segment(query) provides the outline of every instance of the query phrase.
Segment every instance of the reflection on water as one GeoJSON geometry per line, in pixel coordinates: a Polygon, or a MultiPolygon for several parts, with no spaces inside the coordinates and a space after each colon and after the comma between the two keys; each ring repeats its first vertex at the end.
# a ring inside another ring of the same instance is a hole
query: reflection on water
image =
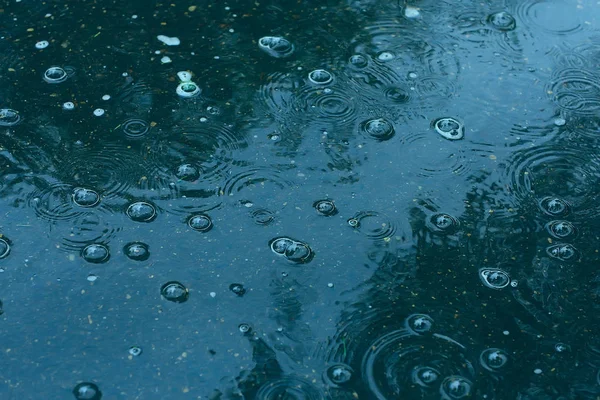
{"type": "Polygon", "coordinates": [[[0,272],[1,398],[134,399],[378,399],[597,399],[600,395],[599,277],[600,53],[597,4],[591,1],[541,0],[475,2],[350,0],[254,1],[202,1],[169,4],[80,2],[6,2],[0,8],[0,79],[0,272]]]}

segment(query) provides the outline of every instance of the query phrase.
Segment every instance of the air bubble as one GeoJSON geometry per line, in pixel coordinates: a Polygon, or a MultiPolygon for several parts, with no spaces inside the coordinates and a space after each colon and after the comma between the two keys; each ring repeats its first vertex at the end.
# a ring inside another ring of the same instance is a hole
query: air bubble
{"type": "Polygon", "coordinates": [[[338,213],[335,205],[333,201],[329,200],[320,200],[313,203],[313,206],[320,215],[327,216],[332,216],[338,213]]]}
{"type": "Polygon", "coordinates": [[[213,225],[211,218],[207,215],[203,214],[199,214],[191,217],[188,221],[188,226],[194,230],[201,232],[206,232],[210,231],[213,225]]]}
{"type": "Polygon", "coordinates": [[[81,253],[82,258],[88,262],[93,263],[103,263],[107,261],[110,257],[109,249],[105,245],[101,244],[90,244],[83,249],[81,253]]]}
{"type": "Polygon", "coordinates": [[[11,247],[9,242],[6,238],[2,237],[0,237],[0,259],[7,257],[9,255],[11,247]]]}
{"type": "Polygon", "coordinates": [[[404,10],[404,14],[406,18],[410,19],[414,19],[420,17],[420,12],[418,8],[410,6],[406,6],[404,10]]]}
{"type": "Polygon", "coordinates": [[[574,225],[568,221],[558,220],[549,222],[546,226],[547,231],[554,237],[560,239],[564,239],[576,236],[577,231],[574,225]]]}
{"type": "Polygon", "coordinates": [[[74,109],[75,108],[75,104],[72,102],[64,102],[62,106],[63,110],[65,110],[69,111],[74,109]]]}
{"type": "Polygon", "coordinates": [[[570,211],[570,205],[565,201],[559,198],[551,197],[545,197],[539,203],[540,207],[546,214],[557,217],[561,217],[567,215],[570,211]]]}
{"type": "Polygon", "coordinates": [[[167,300],[172,302],[181,303],[187,301],[189,296],[189,292],[187,288],[182,284],[173,280],[162,285],[160,291],[162,296],[167,300]]]}
{"type": "Polygon", "coordinates": [[[183,164],[178,166],[175,174],[177,178],[184,181],[188,181],[192,182],[198,180],[200,176],[200,172],[198,168],[191,164],[183,164]]]}
{"type": "Polygon", "coordinates": [[[440,393],[443,400],[449,400],[460,399],[470,397],[472,384],[470,381],[463,377],[459,376],[449,376],[444,379],[440,387],[440,393]]]}
{"type": "Polygon", "coordinates": [[[185,82],[191,82],[192,76],[192,75],[190,72],[186,71],[180,71],[176,73],[178,77],[182,83],[185,82]]]}
{"type": "Polygon", "coordinates": [[[437,369],[427,366],[415,368],[412,373],[412,378],[413,382],[420,386],[424,388],[430,388],[436,385],[440,377],[440,373],[437,369]]]}
{"type": "Polygon", "coordinates": [[[121,128],[125,135],[131,138],[137,138],[141,137],[147,133],[150,129],[150,125],[146,121],[139,119],[130,119],[122,123],[121,128]]]}
{"type": "Polygon", "coordinates": [[[100,203],[100,197],[98,193],[93,190],[84,188],[74,188],[72,196],[73,202],[77,205],[81,207],[92,207],[100,203]]]}
{"type": "Polygon", "coordinates": [[[369,65],[368,64],[368,59],[364,56],[360,54],[355,54],[350,57],[349,62],[353,67],[360,68],[364,68],[369,65]]]}
{"type": "Polygon", "coordinates": [[[554,124],[559,127],[562,126],[566,125],[566,120],[563,118],[558,118],[554,119],[554,124]]]}
{"type": "Polygon", "coordinates": [[[249,324],[243,323],[238,326],[239,331],[244,334],[249,334],[252,330],[251,326],[249,324]]]}
{"type": "Polygon", "coordinates": [[[296,263],[307,263],[312,259],[313,255],[311,248],[306,244],[302,242],[294,241],[294,243],[287,247],[285,251],[285,257],[290,261],[296,263]]]}
{"type": "Polygon", "coordinates": [[[558,244],[551,246],[546,249],[547,254],[552,257],[558,259],[562,261],[572,261],[578,259],[578,251],[575,247],[570,244],[558,244]]]}
{"type": "Polygon", "coordinates": [[[44,74],[43,78],[46,82],[54,84],[64,82],[68,77],[67,73],[62,67],[54,66],[47,69],[44,74]]]}
{"type": "Polygon", "coordinates": [[[490,25],[497,29],[501,31],[507,31],[514,30],[516,26],[516,22],[514,17],[510,14],[503,11],[501,12],[494,13],[488,16],[487,20],[490,25]]]}
{"type": "Polygon", "coordinates": [[[100,117],[100,116],[104,115],[105,111],[104,109],[98,108],[93,111],[94,116],[100,117]]]}
{"type": "Polygon", "coordinates": [[[102,393],[96,384],[89,382],[82,382],[75,386],[73,390],[74,397],[78,400],[100,400],[102,397],[102,393]]]}
{"type": "Polygon", "coordinates": [[[347,220],[348,225],[353,228],[357,228],[360,226],[360,222],[359,219],[355,218],[351,218],[347,220]]]}
{"type": "Polygon", "coordinates": [[[242,284],[237,283],[233,283],[229,286],[229,290],[231,291],[238,296],[241,297],[246,293],[246,290],[242,284]]]}
{"type": "Polygon", "coordinates": [[[133,346],[129,348],[128,353],[132,356],[136,357],[142,354],[142,348],[138,346],[133,346]]]}
{"type": "Polygon", "coordinates": [[[340,387],[347,386],[353,379],[355,375],[353,370],[350,366],[343,364],[334,364],[328,368],[325,372],[324,380],[329,386],[336,387],[340,387]]]}
{"type": "Polygon", "coordinates": [[[384,62],[390,61],[396,58],[396,56],[393,52],[389,51],[383,51],[378,54],[377,57],[378,60],[384,62]]]}
{"type": "Polygon", "coordinates": [[[259,39],[258,44],[260,49],[264,51],[268,54],[276,58],[284,58],[289,56],[293,53],[294,49],[293,44],[283,37],[266,36],[259,39]]]}
{"type": "Polygon", "coordinates": [[[0,109],[0,126],[13,126],[19,123],[21,119],[21,118],[18,112],[12,109],[11,109],[3,108],[5,109],[0,109]]]}
{"type": "Polygon", "coordinates": [[[502,368],[507,364],[508,360],[508,354],[503,350],[495,348],[490,348],[483,351],[480,355],[480,362],[483,367],[489,371],[496,372],[502,368]]]}
{"type": "Polygon", "coordinates": [[[41,41],[40,41],[35,44],[36,49],[44,49],[48,47],[49,46],[49,42],[45,40],[41,41]]]}
{"type": "Polygon", "coordinates": [[[383,118],[377,118],[368,120],[362,123],[362,127],[363,131],[367,134],[367,136],[378,141],[385,141],[391,139],[395,134],[395,130],[391,122],[383,118]]]}
{"type": "Polygon", "coordinates": [[[136,202],[127,207],[126,213],[133,221],[140,222],[151,222],[156,216],[156,211],[155,207],[151,204],[146,202],[136,202]]]}
{"type": "Polygon", "coordinates": [[[198,96],[201,92],[201,90],[196,83],[190,81],[188,82],[183,82],[178,85],[176,89],[176,92],[180,97],[185,98],[189,98],[198,96]]]}
{"type": "Polygon", "coordinates": [[[310,72],[308,76],[309,81],[314,84],[321,85],[325,85],[331,83],[333,80],[333,75],[329,72],[325,70],[321,69],[317,69],[310,72]]]}
{"type": "Polygon", "coordinates": [[[461,140],[464,136],[464,125],[459,121],[453,118],[449,117],[443,117],[445,118],[440,118],[434,121],[433,125],[437,133],[443,137],[449,140],[461,140]]]}
{"type": "Polygon", "coordinates": [[[125,245],[123,249],[124,254],[130,259],[136,261],[143,261],[147,260],[150,256],[149,247],[147,244],[140,242],[132,242],[125,245]]]}
{"type": "Polygon", "coordinates": [[[507,287],[511,283],[509,275],[504,270],[488,268],[484,268],[479,270],[479,275],[484,285],[490,288],[495,289],[501,289],[507,287]]]}
{"type": "Polygon", "coordinates": [[[439,232],[447,233],[451,233],[455,231],[459,225],[459,221],[451,215],[443,213],[439,213],[431,216],[428,224],[432,230],[439,232]]]}
{"type": "Polygon", "coordinates": [[[412,332],[416,334],[423,334],[428,332],[432,329],[434,320],[429,316],[425,314],[413,314],[408,316],[405,323],[407,328],[412,332]]]}

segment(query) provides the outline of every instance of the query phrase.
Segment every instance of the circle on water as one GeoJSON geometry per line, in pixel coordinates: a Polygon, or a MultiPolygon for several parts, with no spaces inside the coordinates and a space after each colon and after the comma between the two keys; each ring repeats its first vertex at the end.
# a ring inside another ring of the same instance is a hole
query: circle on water
{"type": "Polygon", "coordinates": [[[177,178],[184,181],[188,181],[192,182],[198,180],[200,176],[200,170],[195,166],[191,164],[182,164],[177,167],[175,174],[177,178]]]}
{"type": "Polygon", "coordinates": [[[425,314],[412,314],[406,318],[405,324],[407,329],[413,333],[418,334],[423,334],[428,332],[432,329],[434,320],[429,316],[425,314]]]}
{"type": "Polygon", "coordinates": [[[311,248],[307,244],[297,241],[295,241],[285,249],[285,256],[289,261],[300,264],[304,263],[308,263],[313,257],[313,253],[311,248]]]}
{"type": "Polygon", "coordinates": [[[142,354],[142,348],[138,346],[133,346],[129,348],[128,353],[132,356],[136,357],[142,354]]]}
{"type": "Polygon", "coordinates": [[[18,112],[12,109],[4,108],[0,110],[0,126],[12,126],[17,124],[20,122],[21,118],[18,112]]]}
{"type": "Polygon", "coordinates": [[[189,292],[187,288],[182,284],[176,281],[171,281],[162,285],[160,291],[162,296],[167,300],[172,302],[181,303],[187,301],[189,296],[189,292]]]}
{"type": "Polygon", "coordinates": [[[316,210],[318,214],[325,216],[332,216],[338,213],[335,205],[333,201],[329,200],[320,200],[313,203],[313,206],[316,210]]]}
{"type": "Polygon", "coordinates": [[[450,117],[445,117],[437,119],[432,123],[437,133],[443,137],[449,140],[461,140],[464,136],[464,126],[461,122],[454,118],[450,117]]]}
{"type": "Polygon", "coordinates": [[[293,44],[286,39],[282,37],[270,36],[266,36],[260,38],[258,42],[259,48],[264,51],[268,54],[276,58],[284,58],[289,56],[293,53],[294,49],[293,44]]]}
{"type": "Polygon", "coordinates": [[[238,328],[241,333],[246,334],[250,333],[252,329],[250,325],[246,323],[243,323],[239,325],[238,328]]]}
{"type": "Polygon", "coordinates": [[[333,75],[329,72],[323,69],[312,70],[308,75],[308,78],[311,83],[319,85],[325,85],[331,83],[333,80],[333,75]]]}
{"type": "Polygon", "coordinates": [[[516,29],[516,20],[512,15],[504,11],[494,13],[488,16],[487,20],[490,25],[496,29],[502,31],[510,31],[516,29]]]}
{"type": "Polygon", "coordinates": [[[451,233],[457,229],[459,225],[459,221],[451,215],[443,213],[439,213],[431,216],[430,220],[431,228],[436,231],[441,232],[447,233],[451,233]]]}
{"type": "Polygon", "coordinates": [[[77,384],[73,390],[73,394],[77,400],[100,400],[102,396],[101,392],[96,384],[89,382],[84,382],[77,384]]]}
{"type": "Polygon", "coordinates": [[[501,349],[495,348],[490,348],[483,351],[480,355],[480,363],[483,367],[489,371],[496,372],[503,368],[508,362],[508,353],[501,349]]]}
{"type": "Polygon", "coordinates": [[[342,387],[350,383],[354,377],[354,370],[349,366],[345,364],[335,364],[327,368],[324,378],[325,382],[331,386],[336,387],[342,387]]]}
{"type": "Polygon", "coordinates": [[[123,251],[124,253],[129,259],[137,261],[143,261],[147,260],[150,256],[149,247],[147,244],[140,242],[130,242],[124,246],[123,251]]]}
{"type": "Polygon", "coordinates": [[[440,377],[440,372],[436,369],[432,367],[426,366],[421,366],[415,368],[412,373],[412,381],[418,385],[425,388],[430,388],[436,385],[440,377]]]}
{"type": "Polygon", "coordinates": [[[493,289],[501,289],[507,287],[510,283],[510,278],[507,272],[500,269],[488,268],[483,268],[479,270],[479,274],[480,278],[484,284],[486,286],[493,289]]]}
{"type": "Polygon", "coordinates": [[[229,286],[229,290],[231,291],[238,296],[241,297],[246,293],[246,290],[242,284],[237,283],[233,283],[229,286]]]}
{"type": "Polygon", "coordinates": [[[145,202],[140,201],[132,204],[127,208],[126,213],[132,221],[141,222],[151,222],[156,216],[156,209],[152,204],[145,202]]]}
{"type": "Polygon", "coordinates": [[[348,225],[353,228],[357,228],[360,226],[360,222],[359,219],[355,218],[351,218],[347,220],[348,225]]]}
{"type": "Polygon", "coordinates": [[[62,67],[54,66],[47,69],[44,73],[43,79],[49,83],[60,83],[65,81],[68,77],[67,73],[62,67]]]}
{"type": "Polygon", "coordinates": [[[121,128],[125,135],[132,138],[137,138],[142,136],[146,134],[150,129],[150,125],[145,121],[141,119],[130,119],[124,122],[123,121],[121,128]]]}
{"type": "Polygon", "coordinates": [[[377,59],[380,61],[385,62],[393,60],[397,57],[396,56],[393,52],[389,51],[382,51],[377,55],[377,59]]]}
{"type": "Polygon", "coordinates": [[[285,255],[287,249],[294,244],[294,240],[290,238],[286,237],[279,237],[272,239],[269,243],[270,248],[273,252],[279,255],[285,255]]]}
{"type": "Polygon", "coordinates": [[[250,215],[256,224],[261,225],[268,225],[274,221],[275,217],[273,213],[269,210],[263,208],[259,208],[254,210],[250,213],[250,215]]]}
{"type": "Polygon", "coordinates": [[[566,201],[559,198],[553,197],[546,197],[541,200],[539,204],[541,209],[547,214],[555,217],[568,215],[570,211],[570,205],[566,201]]]}
{"type": "Polygon", "coordinates": [[[75,108],[75,104],[72,102],[64,102],[62,106],[63,109],[69,111],[74,109],[75,108]]]}
{"type": "Polygon", "coordinates": [[[109,249],[105,245],[101,244],[91,244],[82,249],[81,255],[87,262],[94,263],[103,263],[107,261],[110,257],[109,249]]]}
{"type": "Polygon", "coordinates": [[[197,214],[199,215],[194,215],[189,218],[188,222],[188,226],[194,230],[201,232],[207,232],[212,229],[213,224],[211,219],[208,215],[204,214],[197,214]]]}
{"type": "Polygon", "coordinates": [[[201,90],[196,83],[190,81],[188,82],[183,82],[178,85],[176,89],[176,92],[180,97],[185,98],[189,98],[198,96],[201,92],[201,90]]]}
{"type": "Polygon", "coordinates": [[[453,375],[445,378],[442,382],[440,386],[440,394],[442,395],[442,399],[446,400],[446,399],[450,400],[466,398],[470,397],[472,384],[469,380],[461,376],[453,375]]]}
{"type": "Polygon", "coordinates": [[[9,241],[3,237],[0,237],[0,259],[7,257],[9,255],[11,247],[9,241]]]}
{"type": "Polygon", "coordinates": [[[364,56],[360,54],[355,54],[350,57],[349,62],[351,65],[357,68],[363,68],[367,66],[368,64],[368,59],[364,56]]]}
{"type": "Polygon", "coordinates": [[[38,49],[43,49],[49,46],[49,42],[45,40],[44,40],[36,43],[35,46],[38,49]]]}
{"type": "Polygon", "coordinates": [[[73,202],[77,205],[81,207],[92,207],[96,205],[100,202],[100,197],[98,193],[93,190],[84,188],[74,188],[72,196],[73,202]]]}
{"type": "Polygon", "coordinates": [[[550,235],[554,237],[559,239],[563,239],[576,236],[577,232],[575,226],[571,222],[562,220],[557,220],[549,222],[547,225],[546,223],[546,228],[550,235]]]}
{"type": "Polygon", "coordinates": [[[389,87],[384,90],[384,94],[386,98],[395,103],[402,104],[406,103],[410,101],[410,94],[404,89],[400,87],[389,87]]]}
{"type": "Polygon", "coordinates": [[[362,127],[363,131],[371,138],[380,141],[385,141],[391,139],[395,134],[395,130],[391,122],[383,118],[375,118],[363,122],[362,127]]]}
{"type": "Polygon", "coordinates": [[[546,253],[551,257],[558,259],[562,261],[572,261],[578,259],[578,251],[573,245],[569,244],[557,244],[550,246],[546,249],[546,253]]]}

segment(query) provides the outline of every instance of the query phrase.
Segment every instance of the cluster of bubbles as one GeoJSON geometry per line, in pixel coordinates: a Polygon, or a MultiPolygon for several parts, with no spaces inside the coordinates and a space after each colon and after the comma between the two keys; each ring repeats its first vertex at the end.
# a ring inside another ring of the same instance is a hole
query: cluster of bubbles
{"type": "Polygon", "coordinates": [[[304,264],[310,262],[314,256],[312,249],[306,243],[286,237],[279,237],[273,239],[269,242],[269,246],[274,253],[287,259],[287,260],[297,264],[304,264]]]}
{"type": "MultiPolygon", "coordinates": [[[[565,200],[554,197],[545,197],[539,202],[539,206],[545,214],[555,218],[565,218],[570,212],[570,205],[565,200]]],[[[577,233],[575,226],[571,222],[561,219],[549,221],[546,225],[546,229],[553,238],[560,240],[566,240],[573,239],[577,233]]],[[[579,257],[579,252],[571,243],[557,243],[546,248],[546,253],[551,257],[563,261],[576,261],[579,257]]]]}
{"type": "Polygon", "coordinates": [[[259,48],[271,56],[277,58],[285,58],[290,56],[294,51],[294,45],[286,39],[282,37],[272,36],[264,36],[266,37],[261,37],[258,41],[259,48]]]}

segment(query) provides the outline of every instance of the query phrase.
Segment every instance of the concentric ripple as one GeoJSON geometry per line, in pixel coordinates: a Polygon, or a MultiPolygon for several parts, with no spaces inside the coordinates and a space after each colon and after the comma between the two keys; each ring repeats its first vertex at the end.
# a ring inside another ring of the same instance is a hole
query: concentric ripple
{"type": "Polygon", "coordinates": [[[373,241],[388,240],[395,234],[397,228],[395,222],[385,215],[375,211],[363,211],[356,214],[347,221],[349,225],[373,241]]]}
{"type": "Polygon", "coordinates": [[[145,135],[150,129],[150,124],[142,119],[138,119],[132,118],[134,119],[129,119],[125,121],[121,124],[121,129],[125,135],[129,138],[139,138],[145,135]]]}
{"type": "Polygon", "coordinates": [[[564,110],[572,112],[578,115],[596,115],[600,109],[600,76],[597,72],[593,72],[582,68],[566,68],[555,72],[546,89],[547,92],[558,105],[564,110]]]}
{"type": "Polygon", "coordinates": [[[3,108],[4,109],[0,109],[0,126],[12,126],[16,125],[20,122],[21,118],[19,113],[13,109],[3,108]]]}
{"type": "Polygon", "coordinates": [[[256,394],[256,400],[281,400],[285,399],[294,400],[324,400],[325,398],[322,392],[316,387],[309,382],[295,377],[284,377],[284,378],[263,384],[256,394]]]}
{"type": "Polygon", "coordinates": [[[37,216],[51,222],[65,220],[71,220],[89,212],[84,208],[88,207],[77,204],[73,186],[59,183],[53,184],[44,183],[45,186],[31,193],[28,199],[28,203],[34,210],[37,216]]]}
{"type": "Polygon", "coordinates": [[[283,178],[277,169],[271,168],[254,167],[230,176],[224,184],[221,190],[222,194],[226,196],[232,196],[243,195],[247,199],[252,197],[257,199],[266,194],[270,194],[291,188],[293,183],[283,178]]]}
{"type": "Polygon", "coordinates": [[[565,2],[558,0],[526,0],[517,2],[516,12],[517,18],[521,21],[523,26],[535,31],[541,30],[545,32],[557,35],[568,35],[579,31],[584,28],[584,12],[577,7],[577,3],[565,2]]]}
{"type": "Polygon", "coordinates": [[[364,121],[361,125],[361,130],[366,137],[373,139],[377,141],[385,141],[389,140],[394,137],[395,133],[394,127],[392,123],[386,119],[382,118],[375,118],[364,121]]]}
{"type": "Polygon", "coordinates": [[[357,93],[353,93],[351,86],[341,84],[322,88],[315,85],[307,85],[295,93],[291,100],[288,116],[289,120],[294,122],[303,121],[309,122],[316,118],[327,122],[342,123],[348,125],[354,122],[357,117],[357,93]]]}

